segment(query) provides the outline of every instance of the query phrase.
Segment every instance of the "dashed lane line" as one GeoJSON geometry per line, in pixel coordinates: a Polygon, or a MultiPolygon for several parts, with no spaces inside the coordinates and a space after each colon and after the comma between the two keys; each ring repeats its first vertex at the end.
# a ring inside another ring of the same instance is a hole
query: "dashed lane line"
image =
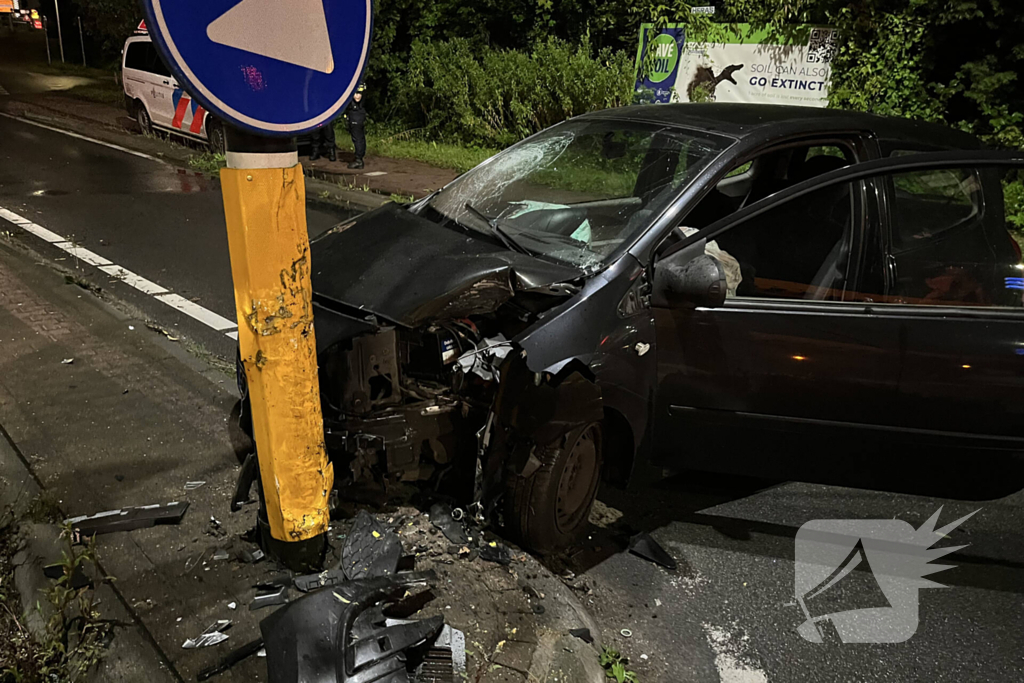
{"type": "Polygon", "coordinates": [[[113,263],[101,255],[77,245],[63,237],[7,209],[0,207],[0,217],[12,224],[66,252],[80,261],[88,264],[162,303],[183,313],[216,331],[222,333],[234,340],[238,339],[236,323],[169,290],[123,267],[113,263]]]}

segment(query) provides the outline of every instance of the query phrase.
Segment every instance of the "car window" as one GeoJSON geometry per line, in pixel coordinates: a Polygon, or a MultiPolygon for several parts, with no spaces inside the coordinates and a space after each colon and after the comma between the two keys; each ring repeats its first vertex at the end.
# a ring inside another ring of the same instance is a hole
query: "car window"
{"type": "Polygon", "coordinates": [[[128,44],[126,51],[125,64],[125,68],[137,70],[148,70],[148,61],[145,47],[147,43],[135,42],[128,44]]]}
{"type": "MultiPolygon", "coordinates": [[[[896,252],[916,248],[920,241],[935,237],[946,231],[961,227],[967,227],[981,220],[982,202],[981,181],[976,168],[951,168],[917,171],[893,176],[894,204],[897,213],[894,217],[893,247],[896,252]]],[[[911,150],[895,150],[889,156],[904,156],[917,153],[911,150]]]]}
{"type": "Polygon", "coordinates": [[[893,282],[887,302],[924,305],[1021,308],[1024,289],[1024,266],[1021,260],[1022,229],[1024,225],[1024,186],[1019,170],[1007,172],[993,169],[962,167],[930,171],[918,171],[893,175],[890,187],[894,188],[890,214],[894,268],[893,282]]]}
{"type": "Polygon", "coordinates": [[[147,49],[147,64],[145,69],[157,75],[166,77],[170,76],[170,72],[167,66],[165,65],[156,48],[151,42],[144,43],[147,49]]]}
{"type": "MultiPolygon", "coordinates": [[[[779,299],[821,300],[842,300],[850,274],[851,252],[855,234],[854,226],[860,222],[862,187],[861,182],[851,182],[822,188],[782,203],[716,234],[706,247],[706,253],[721,262],[726,273],[728,296],[779,299]]],[[[684,235],[693,229],[684,227],[684,235]]]]}
{"type": "Polygon", "coordinates": [[[468,173],[434,196],[420,211],[423,217],[442,223],[451,223],[501,240],[506,246],[586,268],[598,268],[648,228],[679,191],[730,144],[730,140],[677,127],[629,121],[582,120],[561,124],[524,141],[468,173]]]}
{"type": "Polygon", "coordinates": [[[742,208],[793,185],[843,167],[856,161],[856,155],[852,146],[837,143],[833,144],[788,145],[768,150],[728,171],[724,177],[694,208],[686,218],[686,225],[699,228],[705,227],[742,208]]]}

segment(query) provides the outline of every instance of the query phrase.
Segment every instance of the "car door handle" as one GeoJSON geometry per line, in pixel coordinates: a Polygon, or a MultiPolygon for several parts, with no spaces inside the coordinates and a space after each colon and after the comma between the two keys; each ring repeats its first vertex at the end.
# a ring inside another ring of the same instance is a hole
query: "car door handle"
{"type": "Polygon", "coordinates": [[[165,80],[163,83],[165,85],[171,85],[170,81],[165,80]]]}

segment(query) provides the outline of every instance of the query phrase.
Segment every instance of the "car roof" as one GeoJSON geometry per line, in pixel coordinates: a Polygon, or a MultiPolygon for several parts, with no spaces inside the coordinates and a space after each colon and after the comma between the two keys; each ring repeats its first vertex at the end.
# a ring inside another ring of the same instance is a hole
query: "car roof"
{"type": "Polygon", "coordinates": [[[976,137],[941,125],[901,118],[835,109],[779,105],[732,103],[675,103],[665,104],[628,106],[589,113],[580,117],[638,121],[673,125],[727,135],[736,138],[769,134],[777,130],[805,129],[809,132],[864,130],[872,132],[881,139],[915,143],[925,146],[952,149],[979,149],[983,144],[976,137]]]}

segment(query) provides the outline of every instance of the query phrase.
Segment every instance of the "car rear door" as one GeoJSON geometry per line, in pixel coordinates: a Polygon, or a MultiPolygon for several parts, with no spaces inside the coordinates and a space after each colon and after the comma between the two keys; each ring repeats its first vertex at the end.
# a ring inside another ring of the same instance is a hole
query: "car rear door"
{"type": "MultiPolygon", "coordinates": [[[[667,467],[683,466],[868,487],[907,489],[915,467],[890,468],[894,458],[915,459],[905,446],[925,429],[939,430],[941,412],[912,397],[913,363],[919,363],[919,383],[927,378],[926,364],[910,352],[949,354],[940,330],[912,332],[906,318],[907,303],[893,301],[892,254],[889,249],[890,191],[898,175],[980,158],[1010,163],[1007,154],[975,153],[924,154],[916,158],[876,160],[841,169],[790,188],[746,208],[674,246],[672,252],[708,239],[706,250],[731,270],[730,296],[722,307],[711,309],[655,309],[659,374],[655,425],[655,458],[667,467]],[[920,334],[932,337],[932,347],[913,341],[920,334]]],[[[994,344],[1009,344],[1013,311],[992,313],[989,325],[998,327],[1002,342],[969,347],[986,358],[986,375],[1009,370],[992,356],[994,344]]],[[[947,323],[941,313],[917,312],[916,318],[944,324],[967,340],[988,332],[947,323]]],[[[1007,410],[1016,415],[1021,399],[1020,375],[1008,374],[1003,392],[1017,391],[1007,410]]],[[[984,267],[1004,271],[1009,264],[987,262],[984,267]]],[[[957,386],[946,380],[947,398],[957,386]]]]}

